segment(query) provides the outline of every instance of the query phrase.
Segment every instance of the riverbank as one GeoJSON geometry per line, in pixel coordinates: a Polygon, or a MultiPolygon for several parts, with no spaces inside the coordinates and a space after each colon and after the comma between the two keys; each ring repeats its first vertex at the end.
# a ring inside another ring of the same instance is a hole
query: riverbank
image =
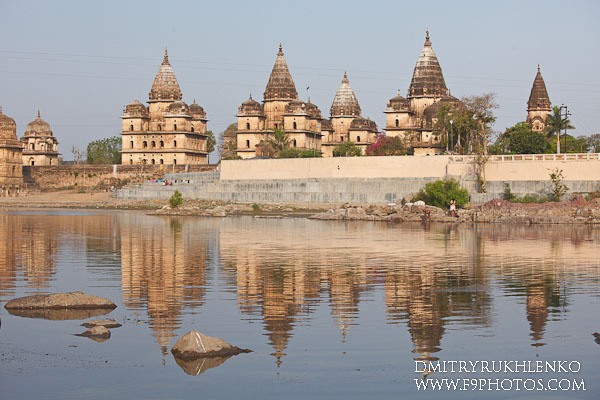
{"type": "Polygon", "coordinates": [[[406,222],[477,223],[509,224],[581,224],[600,225],[600,199],[586,200],[579,196],[569,201],[534,204],[511,203],[505,200],[496,199],[480,205],[458,210],[456,216],[450,216],[448,211],[430,205],[404,204],[374,205],[348,204],[333,208],[323,204],[316,204],[309,207],[302,207],[286,204],[252,204],[199,200],[185,200],[183,205],[172,209],[166,200],[135,200],[111,197],[112,192],[96,191],[82,193],[71,191],[35,193],[20,197],[8,198],[0,198],[0,209],[43,208],[134,210],[148,210],[150,215],[165,216],[188,216],[221,217],[240,215],[246,215],[258,218],[280,218],[291,217],[321,220],[338,220],[348,221],[355,220],[399,223],[406,222]]]}

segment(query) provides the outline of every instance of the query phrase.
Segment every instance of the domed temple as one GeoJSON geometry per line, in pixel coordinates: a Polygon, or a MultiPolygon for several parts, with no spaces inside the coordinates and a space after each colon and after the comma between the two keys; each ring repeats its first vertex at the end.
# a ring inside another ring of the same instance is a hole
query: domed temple
{"type": "Polygon", "coordinates": [[[533,83],[529,99],[527,103],[527,117],[526,122],[532,125],[532,130],[536,132],[540,132],[544,131],[547,117],[551,114],[552,109],[550,100],[546,88],[544,80],[541,74],[539,64],[537,73],[533,83]]]}
{"type": "Polygon", "coordinates": [[[206,113],[204,109],[194,101],[190,106],[182,101],[182,93],[169,61],[166,49],[163,61],[155,78],[149,96],[148,107],[136,99],[124,107],[122,117],[122,164],[206,164],[208,160],[207,144],[206,113]]]}
{"type": "Polygon", "coordinates": [[[22,165],[22,154],[23,148],[21,143],[17,138],[15,121],[2,113],[2,109],[0,106],[0,196],[7,197],[17,196],[23,184],[22,165]]]}
{"type": "Polygon", "coordinates": [[[385,112],[386,116],[386,135],[392,137],[400,137],[405,139],[407,145],[413,149],[415,155],[430,155],[442,153],[441,138],[434,131],[434,127],[437,120],[437,114],[440,106],[445,104],[451,108],[464,106],[459,100],[451,96],[445,82],[440,65],[431,43],[428,30],[425,42],[415,67],[406,99],[400,93],[388,101],[385,112]]]}
{"type": "Polygon", "coordinates": [[[360,148],[363,154],[365,154],[366,148],[377,141],[377,126],[374,121],[361,117],[361,109],[355,94],[350,84],[346,73],[345,72],[342,81],[335,95],[330,111],[330,121],[322,124],[323,136],[322,141],[323,157],[332,157],[335,146],[351,141],[360,148]]]}
{"type": "Polygon", "coordinates": [[[319,108],[310,102],[310,98],[307,102],[299,100],[295,85],[287,65],[281,45],[280,45],[276,60],[264,93],[263,105],[251,97],[238,107],[238,129],[236,133],[237,143],[236,155],[244,159],[268,155],[269,140],[273,137],[273,130],[278,129],[284,129],[289,139],[291,147],[321,152],[321,123],[323,119],[319,108]]]}
{"type": "Polygon", "coordinates": [[[58,140],[53,135],[49,124],[41,118],[39,110],[36,119],[28,124],[24,135],[20,140],[23,145],[23,165],[36,166],[59,165],[58,140]]]}

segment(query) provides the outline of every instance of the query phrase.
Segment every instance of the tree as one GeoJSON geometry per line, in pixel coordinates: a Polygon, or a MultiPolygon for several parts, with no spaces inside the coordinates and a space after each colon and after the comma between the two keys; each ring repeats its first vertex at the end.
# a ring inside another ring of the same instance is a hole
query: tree
{"type": "Polygon", "coordinates": [[[90,142],[87,147],[87,164],[121,164],[121,157],[122,139],[118,136],[114,136],[114,137],[102,139],[90,142]]]}
{"type": "Polygon", "coordinates": [[[594,153],[600,153],[600,133],[598,134],[594,134],[588,137],[587,140],[588,149],[594,153]]]}
{"type": "Polygon", "coordinates": [[[404,140],[399,137],[380,137],[375,143],[367,147],[366,152],[367,156],[382,156],[405,155],[409,152],[405,145],[404,140]]]}
{"type": "Polygon", "coordinates": [[[508,139],[510,151],[514,154],[542,154],[545,152],[547,144],[545,137],[542,133],[536,132],[533,131],[531,125],[524,122],[519,122],[514,126],[506,129],[504,134],[508,139]]]}
{"type": "Polygon", "coordinates": [[[75,146],[73,145],[71,149],[71,153],[73,154],[74,163],[77,165],[79,165],[86,157],[86,153],[80,150],[75,146]]]}
{"type": "Polygon", "coordinates": [[[212,131],[211,132],[210,130],[206,132],[207,138],[207,163],[209,163],[210,152],[211,153],[215,150],[216,140],[214,135],[212,131]]]}
{"type": "Polygon", "coordinates": [[[560,154],[560,133],[562,130],[575,129],[574,125],[571,125],[569,119],[562,117],[561,108],[555,105],[552,110],[552,114],[548,115],[545,124],[546,124],[545,131],[549,138],[553,137],[554,134],[556,134],[557,140],[556,150],[557,154],[560,154]]]}
{"type": "Polygon", "coordinates": [[[278,158],[313,158],[313,157],[317,158],[322,157],[322,153],[314,150],[308,149],[291,148],[287,148],[279,152],[278,158]]]}
{"type": "Polygon", "coordinates": [[[230,123],[224,131],[219,134],[218,147],[217,147],[220,159],[232,159],[237,157],[236,154],[237,146],[236,139],[237,123],[230,123]]]}
{"type": "Polygon", "coordinates": [[[274,152],[274,156],[277,157],[281,151],[289,147],[290,143],[290,138],[284,130],[280,129],[275,129],[272,135],[266,142],[272,147],[274,152]]]}
{"type": "Polygon", "coordinates": [[[416,197],[412,200],[422,200],[427,204],[446,209],[449,208],[451,200],[455,200],[457,207],[461,207],[469,202],[468,190],[460,187],[460,185],[456,180],[450,179],[445,179],[427,183],[424,188],[420,190],[416,197]]]}
{"type": "Polygon", "coordinates": [[[356,146],[354,142],[348,141],[349,142],[344,142],[334,147],[333,152],[333,157],[350,157],[361,156],[362,152],[360,148],[356,146]]]}

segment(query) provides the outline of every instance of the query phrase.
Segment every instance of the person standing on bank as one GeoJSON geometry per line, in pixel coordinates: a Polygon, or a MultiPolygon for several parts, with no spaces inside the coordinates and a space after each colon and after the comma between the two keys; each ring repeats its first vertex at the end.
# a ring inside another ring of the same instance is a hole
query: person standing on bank
{"type": "Polygon", "coordinates": [[[452,217],[456,217],[456,202],[453,198],[450,203],[450,214],[452,217]]]}

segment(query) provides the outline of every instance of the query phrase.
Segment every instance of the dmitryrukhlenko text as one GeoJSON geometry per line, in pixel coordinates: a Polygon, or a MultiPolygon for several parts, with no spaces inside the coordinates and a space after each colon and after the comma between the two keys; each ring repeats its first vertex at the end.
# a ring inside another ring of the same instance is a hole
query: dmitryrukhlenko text
{"type": "Polygon", "coordinates": [[[575,360],[569,361],[564,360],[562,361],[503,361],[496,360],[490,361],[447,360],[434,362],[415,361],[415,372],[422,373],[431,373],[435,372],[440,373],[578,373],[581,368],[580,362],[575,360]]]}

